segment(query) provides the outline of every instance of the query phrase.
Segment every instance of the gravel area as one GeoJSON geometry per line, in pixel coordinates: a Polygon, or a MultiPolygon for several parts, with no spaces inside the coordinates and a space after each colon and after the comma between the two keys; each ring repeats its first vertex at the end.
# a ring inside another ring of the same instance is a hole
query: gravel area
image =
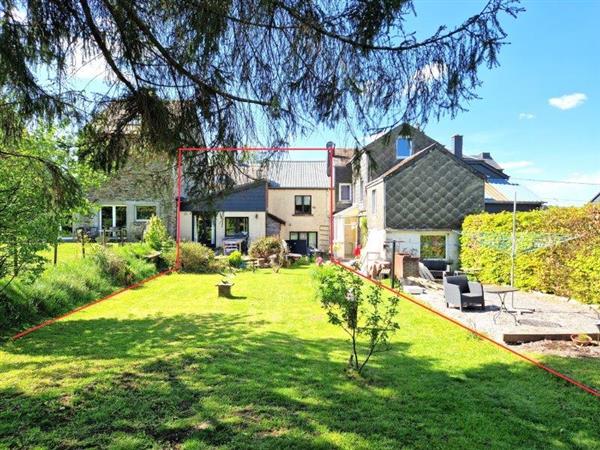
{"type": "MultiPolygon", "coordinates": [[[[504,312],[498,314],[500,307],[500,301],[498,295],[491,293],[485,293],[486,306],[484,312],[477,308],[460,310],[456,308],[446,308],[442,287],[426,281],[425,293],[413,296],[447,315],[500,341],[504,340],[506,334],[531,335],[563,335],[562,338],[568,340],[567,345],[571,345],[569,335],[585,333],[598,340],[600,320],[600,310],[597,305],[587,305],[562,297],[535,292],[514,292],[514,300],[509,293],[506,298],[506,305],[512,314],[504,312]]],[[[590,350],[594,357],[597,350],[590,350]]],[[[541,348],[544,344],[538,344],[541,348]]]]}
{"type": "Polygon", "coordinates": [[[583,358],[600,358],[600,346],[596,342],[594,345],[584,346],[580,347],[569,341],[559,341],[544,340],[540,341],[527,343],[515,346],[516,349],[533,353],[540,353],[564,357],[583,358]]]}

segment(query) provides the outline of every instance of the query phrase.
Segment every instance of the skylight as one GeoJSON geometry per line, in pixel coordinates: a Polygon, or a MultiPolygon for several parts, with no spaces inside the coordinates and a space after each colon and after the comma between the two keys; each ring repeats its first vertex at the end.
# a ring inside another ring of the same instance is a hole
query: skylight
{"type": "Polygon", "coordinates": [[[398,137],[396,141],[396,159],[403,159],[411,156],[412,150],[412,143],[410,137],[398,137]]]}

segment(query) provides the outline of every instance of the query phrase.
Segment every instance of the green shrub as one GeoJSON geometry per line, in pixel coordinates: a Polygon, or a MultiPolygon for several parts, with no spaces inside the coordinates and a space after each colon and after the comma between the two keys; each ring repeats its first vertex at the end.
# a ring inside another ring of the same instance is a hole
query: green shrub
{"type": "Polygon", "coordinates": [[[249,255],[255,258],[267,258],[272,255],[279,255],[283,253],[283,246],[281,240],[277,237],[271,236],[261,238],[254,241],[251,245],[249,249],[249,255]]]}
{"type": "Polygon", "coordinates": [[[133,272],[124,258],[108,249],[102,249],[95,253],[94,258],[101,271],[113,281],[116,285],[126,286],[132,284],[135,278],[133,272]]]}
{"type": "Polygon", "coordinates": [[[152,216],[149,221],[143,234],[144,242],[150,246],[153,250],[161,251],[172,247],[172,242],[166,227],[161,219],[157,216],[152,216]]]}
{"type": "MultiPolygon", "coordinates": [[[[600,303],[600,276],[597,269],[600,265],[600,205],[589,205],[582,207],[554,207],[543,210],[517,213],[517,247],[515,269],[515,286],[525,290],[536,290],[574,298],[587,303],[600,303]]],[[[485,283],[506,284],[510,282],[512,230],[512,214],[507,212],[496,214],[481,214],[469,216],[464,220],[461,238],[461,263],[463,267],[481,268],[478,279],[485,283]]]]}
{"type": "Polygon", "coordinates": [[[36,324],[48,318],[62,314],[74,308],[105,296],[120,288],[149,277],[157,272],[154,265],[145,261],[142,256],[147,254],[150,247],[144,244],[128,244],[124,246],[113,246],[96,250],[86,258],[76,259],[53,266],[49,265],[41,275],[34,280],[23,278],[14,279],[4,290],[7,280],[0,280],[0,336],[6,336],[13,332],[36,324]]]}
{"type": "Polygon", "coordinates": [[[241,267],[243,263],[242,254],[240,251],[233,251],[228,257],[228,262],[229,266],[236,268],[240,268],[241,267]]]}
{"type": "MultiPolygon", "coordinates": [[[[214,251],[208,247],[195,242],[181,242],[179,246],[180,252],[180,270],[184,272],[197,273],[211,273],[218,272],[224,269],[227,262],[221,262],[215,259],[214,251]]],[[[171,267],[174,267],[176,262],[176,249],[172,248],[166,255],[166,258],[171,267]]]]}
{"type": "Polygon", "coordinates": [[[89,258],[79,261],[75,261],[50,268],[34,283],[29,288],[28,295],[35,305],[38,313],[43,316],[54,316],[73,308],[74,306],[87,303],[112,292],[116,289],[114,283],[103,274],[93,259],[89,258]]]}

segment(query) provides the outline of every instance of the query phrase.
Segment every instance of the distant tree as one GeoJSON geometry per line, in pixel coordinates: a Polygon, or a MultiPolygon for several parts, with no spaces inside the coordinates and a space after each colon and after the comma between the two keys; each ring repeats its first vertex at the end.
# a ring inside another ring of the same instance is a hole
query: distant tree
{"type": "Polygon", "coordinates": [[[96,175],[86,166],[79,164],[73,153],[73,146],[71,141],[54,127],[39,125],[28,131],[23,128],[18,133],[15,129],[11,138],[0,140],[0,279],[10,282],[16,275],[34,273],[42,269],[43,261],[38,252],[57,242],[60,236],[60,228],[67,218],[71,218],[74,213],[88,210],[89,204],[83,194],[86,188],[95,184],[96,175]]]}
{"type": "MultiPolygon", "coordinates": [[[[125,163],[131,148],[128,144],[132,123],[139,127],[139,141],[151,144],[152,151],[172,156],[179,145],[236,146],[257,142],[270,147],[285,144],[288,136],[308,131],[316,125],[358,124],[361,132],[374,132],[401,122],[425,124],[429,117],[459,112],[467,101],[476,98],[480,66],[492,67],[498,65],[498,53],[508,38],[501,24],[506,15],[514,17],[521,11],[516,0],[490,0],[483,3],[480,12],[454,26],[440,25],[430,36],[410,27],[417,3],[411,0],[348,0],[338,1],[274,0],[149,0],[134,2],[123,0],[0,0],[0,72],[1,92],[24,118],[66,116],[83,121],[112,105],[116,109],[107,115],[111,125],[88,130],[85,153],[96,166],[111,170],[125,163]],[[106,65],[109,88],[103,95],[74,89],[70,74],[71,61],[83,58],[87,62],[98,60],[106,65]]],[[[207,185],[239,164],[240,156],[232,153],[216,155],[195,154],[189,178],[207,185]]]]}

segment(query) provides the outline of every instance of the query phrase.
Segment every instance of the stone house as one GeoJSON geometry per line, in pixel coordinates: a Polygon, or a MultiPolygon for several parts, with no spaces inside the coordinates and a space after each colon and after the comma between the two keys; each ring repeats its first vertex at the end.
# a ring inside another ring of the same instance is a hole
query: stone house
{"type": "Polygon", "coordinates": [[[119,229],[124,229],[127,233],[127,240],[137,240],[141,238],[146,225],[152,214],[162,218],[171,234],[174,235],[176,226],[176,192],[175,169],[172,163],[155,159],[149,159],[139,156],[132,156],[129,161],[98,188],[89,193],[88,199],[97,205],[97,210],[89,217],[79,217],[74,220],[73,229],[74,234],[78,228],[84,227],[94,236],[98,235],[99,231],[105,229],[109,231],[111,237],[116,238],[119,229]]]}

